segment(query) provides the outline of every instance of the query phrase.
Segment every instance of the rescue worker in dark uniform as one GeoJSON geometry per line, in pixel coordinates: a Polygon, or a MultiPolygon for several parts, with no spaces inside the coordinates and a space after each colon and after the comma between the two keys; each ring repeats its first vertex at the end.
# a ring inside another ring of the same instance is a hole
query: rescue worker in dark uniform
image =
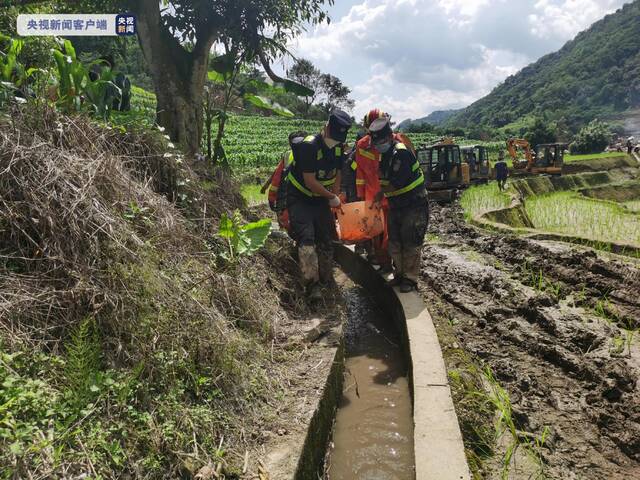
{"type": "Polygon", "coordinates": [[[287,205],[290,221],[290,232],[298,247],[299,263],[304,284],[310,301],[316,301],[322,298],[320,283],[329,285],[333,280],[333,255],[332,242],[336,239],[335,222],[331,209],[340,207],[341,168],[344,162],[343,145],[352,122],[348,114],[340,110],[333,110],[321,133],[308,136],[293,149],[294,161],[287,177],[287,205]]]}
{"type": "Polygon", "coordinates": [[[389,206],[388,221],[389,253],[394,263],[394,278],[391,284],[399,286],[401,292],[406,293],[416,289],[420,270],[421,251],[428,224],[428,202],[423,173],[415,156],[407,146],[394,138],[388,117],[381,117],[373,122],[369,128],[373,146],[381,153],[379,176],[382,190],[376,196],[376,202],[381,201],[383,194],[388,200],[389,206]]]}

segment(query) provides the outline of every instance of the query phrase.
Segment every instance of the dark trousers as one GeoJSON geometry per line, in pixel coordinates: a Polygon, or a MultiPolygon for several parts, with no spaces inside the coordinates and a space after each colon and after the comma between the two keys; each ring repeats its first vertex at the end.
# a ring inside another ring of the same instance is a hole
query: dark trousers
{"type": "Polygon", "coordinates": [[[390,208],[388,217],[389,252],[394,264],[396,277],[405,277],[416,284],[419,276],[421,257],[421,250],[427,230],[429,217],[428,205],[422,203],[418,205],[398,209],[390,208]]]}
{"type": "Polygon", "coordinates": [[[288,208],[290,221],[290,230],[292,238],[296,241],[298,248],[299,263],[304,283],[310,285],[319,281],[330,282],[333,277],[332,273],[333,261],[333,248],[332,243],[336,238],[335,220],[326,200],[319,200],[308,202],[298,200],[289,202],[288,208]]]}

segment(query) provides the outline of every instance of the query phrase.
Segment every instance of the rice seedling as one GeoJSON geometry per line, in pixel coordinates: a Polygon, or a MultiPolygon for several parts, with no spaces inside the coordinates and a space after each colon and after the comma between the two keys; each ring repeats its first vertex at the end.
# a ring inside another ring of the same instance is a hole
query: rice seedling
{"type": "Polygon", "coordinates": [[[609,158],[626,157],[626,154],[622,152],[602,152],[604,153],[592,154],[586,154],[574,155],[568,154],[564,155],[564,162],[568,163],[588,160],[609,158]]]}
{"type": "Polygon", "coordinates": [[[508,207],[512,201],[510,195],[499,190],[497,183],[490,183],[485,185],[473,186],[465,190],[460,199],[460,203],[467,219],[488,211],[508,207]]]}
{"type": "Polygon", "coordinates": [[[584,237],[597,242],[613,241],[640,245],[640,217],[627,211],[622,207],[612,202],[606,202],[582,197],[576,192],[557,192],[549,194],[528,198],[525,207],[527,214],[537,229],[547,231],[584,237]]]}
{"type": "Polygon", "coordinates": [[[640,200],[632,200],[634,201],[630,201],[623,203],[627,210],[640,213],[640,200]]]}
{"type": "Polygon", "coordinates": [[[546,425],[539,436],[535,434],[518,429],[514,418],[511,400],[508,393],[498,382],[488,366],[483,373],[489,388],[488,399],[495,408],[496,414],[495,432],[497,440],[505,434],[509,435],[506,449],[502,461],[501,479],[507,480],[511,469],[515,462],[516,454],[520,448],[534,463],[536,468],[535,479],[545,478],[544,469],[544,460],[542,456],[542,450],[551,431],[546,425]]]}

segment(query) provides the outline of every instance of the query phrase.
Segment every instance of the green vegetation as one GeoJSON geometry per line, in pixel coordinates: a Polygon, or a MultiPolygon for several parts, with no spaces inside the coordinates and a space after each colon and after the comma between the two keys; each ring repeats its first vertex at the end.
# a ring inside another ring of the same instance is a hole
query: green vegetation
{"type": "Polygon", "coordinates": [[[586,154],[566,154],[564,157],[564,162],[567,163],[598,159],[616,158],[621,157],[626,157],[626,153],[620,152],[602,152],[604,153],[586,154]]]}
{"type": "Polygon", "coordinates": [[[545,426],[539,436],[519,429],[514,418],[510,396],[506,390],[499,384],[490,368],[486,367],[484,375],[490,391],[487,397],[497,413],[495,424],[496,441],[506,435],[508,439],[507,447],[503,456],[501,476],[503,480],[508,480],[510,470],[516,463],[516,455],[519,449],[523,449],[536,466],[535,478],[544,478],[544,461],[542,455],[542,450],[550,432],[549,428],[545,426]]]}
{"type": "Polygon", "coordinates": [[[246,183],[241,185],[240,192],[242,196],[245,200],[249,206],[264,203],[266,203],[266,193],[260,193],[261,185],[246,183]]]}
{"type": "Polygon", "coordinates": [[[537,229],[569,235],[575,235],[597,241],[612,241],[640,245],[640,216],[630,213],[621,206],[611,202],[585,198],[576,192],[558,192],[550,194],[529,197],[524,204],[527,214],[537,229]]]}
{"type": "Polygon", "coordinates": [[[508,207],[511,202],[511,198],[509,194],[499,190],[497,183],[492,182],[485,185],[472,186],[466,189],[461,196],[460,203],[464,211],[466,218],[470,218],[488,211],[508,207]]]}
{"type": "Polygon", "coordinates": [[[640,84],[636,81],[640,76],[640,43],[636,42],[640,35],[640,2],[632,2],[623,6],[621,10],[599,21],[567,43],[557,52],[547,55],[508,78],[488,95],[448,119],[445,125],[469,128],[479,125],[501,129],[517,135],[518,125],[534,116],[544,116],[549,121],[563,121],[574,131],[592,119],[618,114],[640,103],[640,84]]]}
{"type": "Polygon", "coordinates": [[[244,223],[240,213],[237,209],[231,217],[224,213],[220,220],[218,231],[218,235],[226,241],[228,250],[220,255],[228,261],[235,261],[241,256],[250,256],[263,246],[271,230],[271,220],[267,218],[256,222],[244,223]]]}
{"type": "Polygon", "coordinates": [[[640,213],[640,200],[632,200],[634,201],[629,201],[624,203],[623,205],[630,211],[640,213]]]}
{"type": "Polygon", "coordinates": [[[570,152],[574,154],[590,154],[602,152],[608,145],[611,137],[611,133],[608,125],[596,119],[580,129],[574,140],[570,145],[570,152]]]}

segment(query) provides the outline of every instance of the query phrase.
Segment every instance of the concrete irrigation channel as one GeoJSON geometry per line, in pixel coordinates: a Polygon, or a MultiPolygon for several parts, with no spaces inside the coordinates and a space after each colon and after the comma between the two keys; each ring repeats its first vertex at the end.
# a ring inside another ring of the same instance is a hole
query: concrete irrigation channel
{"type": "Polygon", "coordinates": [[[324,478],[331,480],[395,479],[400,480],[467,480],[471,478],[466,461],[464,446],[449,388],[446,371],[435,329],[427,308],[417,293],[402,294],[390,287],[370,264],[347,247],[336,248],[336,260],[345,275],[340,281],[346,298],[349,320],[340,332],[340,341],[333,349],[333,363],[304,436],[300,436],[298,443],[290,442],[286,448],[266,457],[269,472],[278,471],[279,477],[300,480],[316,480],[320,471],[324,470],[324,478]]]}

